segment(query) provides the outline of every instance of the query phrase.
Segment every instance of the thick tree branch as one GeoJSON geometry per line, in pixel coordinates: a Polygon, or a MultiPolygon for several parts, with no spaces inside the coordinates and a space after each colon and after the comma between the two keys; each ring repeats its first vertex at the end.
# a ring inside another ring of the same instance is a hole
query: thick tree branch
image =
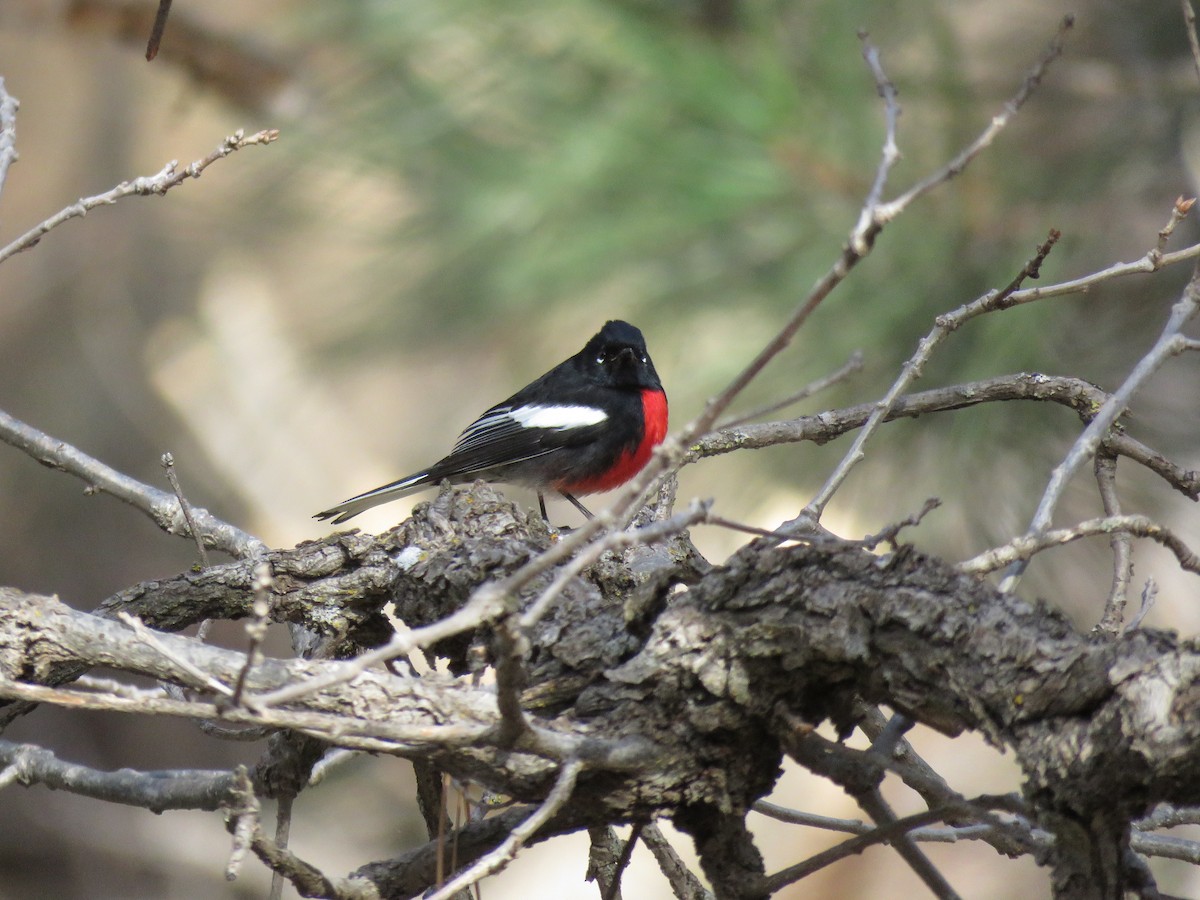
{"type": "MultiPolygon", "coordinates": [[[[89,492],[103,491],[146,513],[166,533],[184,536],[190,536],[188,524],[179,500],[172,494],[142,483],[108,466],[65,442],[52,437],[0,411],[0,440],[21,450],[45,466],[71,474],[87,482],[89,492]]],[[[232,525],[219,519],[204,509],[192,507],[191,513],[205,544],[240,558],[258,555],[266,549],[262,542],[232,525]]]]}

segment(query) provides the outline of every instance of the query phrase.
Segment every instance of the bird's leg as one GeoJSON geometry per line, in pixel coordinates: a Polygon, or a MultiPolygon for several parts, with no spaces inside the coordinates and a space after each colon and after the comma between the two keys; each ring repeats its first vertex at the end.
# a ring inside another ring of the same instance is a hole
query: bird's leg
{"type": "Polygon", "coordinates": [[[593,515],[583,504],[572,495],[565,491],[560,491],[561,496],[570,502],[579,512],[583,514],[586,519],[592,519],[593,515]]]}
{"type": "Polygon", "coordinates": [[[540,490],[537,493],[541,515],[544,521],[549,522],[549,519],[543,494],[540,490]]]}

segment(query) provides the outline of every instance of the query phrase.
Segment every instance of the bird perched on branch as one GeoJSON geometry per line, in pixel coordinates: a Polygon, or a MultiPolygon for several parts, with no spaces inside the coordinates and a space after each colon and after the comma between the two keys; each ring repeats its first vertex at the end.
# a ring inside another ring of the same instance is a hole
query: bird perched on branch
{"type": "Polygon", "coordinates": [[[664,440],[668,419],[667,399],[639,329],[621,320],[611,320],[587,342],[583,349],[504,401],[487,410],[463,431],[450,454],[426,469],[354,497],[317,514],[315,518],[341,523],[368,509],[448,480],[453,484],[478,480],[508,482],[536,489],[545,516],[544,491],[556,491],[589,518],[590,514],[576,497],[612,489],[631,479],[645,466],[654,447],[664,440]]]}

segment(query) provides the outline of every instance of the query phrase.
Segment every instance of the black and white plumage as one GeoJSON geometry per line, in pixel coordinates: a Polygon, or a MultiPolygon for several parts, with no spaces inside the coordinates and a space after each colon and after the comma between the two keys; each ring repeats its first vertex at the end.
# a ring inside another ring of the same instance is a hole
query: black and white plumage
{"type": "Polygon", "coordinates": [[[573,496],[608,490],[628,480],[644,466],[654,446],[662,441],[667,427],[667,400],[639,329],[625,322],[613,319],[588,341],[584,348],[506,400],[488,409],[463,431],[450,453],[431,467],[352,498],[315,516],[339,524],[367,509],[442,482],[500,481],[560,492],[582,509],[573,496]]]}

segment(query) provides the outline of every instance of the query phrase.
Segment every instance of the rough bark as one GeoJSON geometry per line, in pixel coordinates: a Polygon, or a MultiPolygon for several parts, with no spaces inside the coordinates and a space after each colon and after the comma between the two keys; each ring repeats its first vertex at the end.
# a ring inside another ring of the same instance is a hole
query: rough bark
{"type": "MultiPolygon", "coordinates": [[[[1025,794],[1057,841],[1051,857],[1060,896],[1116,897],[1140,877],[1128,858],[1128,822],[1157,801],[1200,804],[1200,651],[1166,634],[1141,630],[1112,643],[1087,638],[1046,605],[1007,595],[909,548],[878,557],[846,543],[780,546],[755,540],[720,567],[705,568],[684,537],[664,546],[611,554],[569,586],[552,613],[531,630],[526,707],[540,727],[584,746],[626,750],[596,754],[569,804],[540,834],[670,817],[694,837],[718,897],[761,897],[762,862],[744,830],[745,811],[772,787],[799,720],[853,726],[863,701],[883,703],[949,735],[973,729],[1014,753],[1026,777],[1025,794]]],[[[398,528],[378,537],[347,533],[269,555],[275,574],[273,617],[322,632],[337,656],[383,640],[386,603],[411,626],[433,621],[462,605],[474,586],[512,572],[556,538],[487,488],[445,492],[398,528]]],[[[163,634],[169,656],[140,640],[128,626],[102,618],[124,609],[165,631],[205,618],[248,616],[252,599],[251,564],[232,564],[139,586],[109,599],[96,616],[74,611],[50,598],[0,590],[0,674],[12,681],[59,683],[95,664],[202,687],[172,659],[178,656],[228,683],[238,674],[245,656],[163,634]]],[[[553,780],[554,764],[521,744],[499,748],[495,694],[461,679],[421,678],[372,668],[352,681],[313,692],[277,712],[294,717],[292,729],[330,739],[327,717],[341,715],[356,721],[346,733],[394,739],[401,755],[425,758],[447,771],[519,799],[537,802],[553,780]],[[436,728],[462,725],[457,742],[437,738],[436,728]]],[[[425,858],[416,851],[359,870],[387,896],[404,896],[421,877],[425,858]]],[[[333,660],[264,660],[248,676],[247,690],[263,691],[337,667],[333,660]]],[[[489,628],[439,646],[461,668],[487,655],[489,628]]],[[[494,826],[475,823],[458,843],[463,861],[487,849],[494,826]]],[[[548,575],[527,588],[529,597],[546,584],[548,575]]]]}

